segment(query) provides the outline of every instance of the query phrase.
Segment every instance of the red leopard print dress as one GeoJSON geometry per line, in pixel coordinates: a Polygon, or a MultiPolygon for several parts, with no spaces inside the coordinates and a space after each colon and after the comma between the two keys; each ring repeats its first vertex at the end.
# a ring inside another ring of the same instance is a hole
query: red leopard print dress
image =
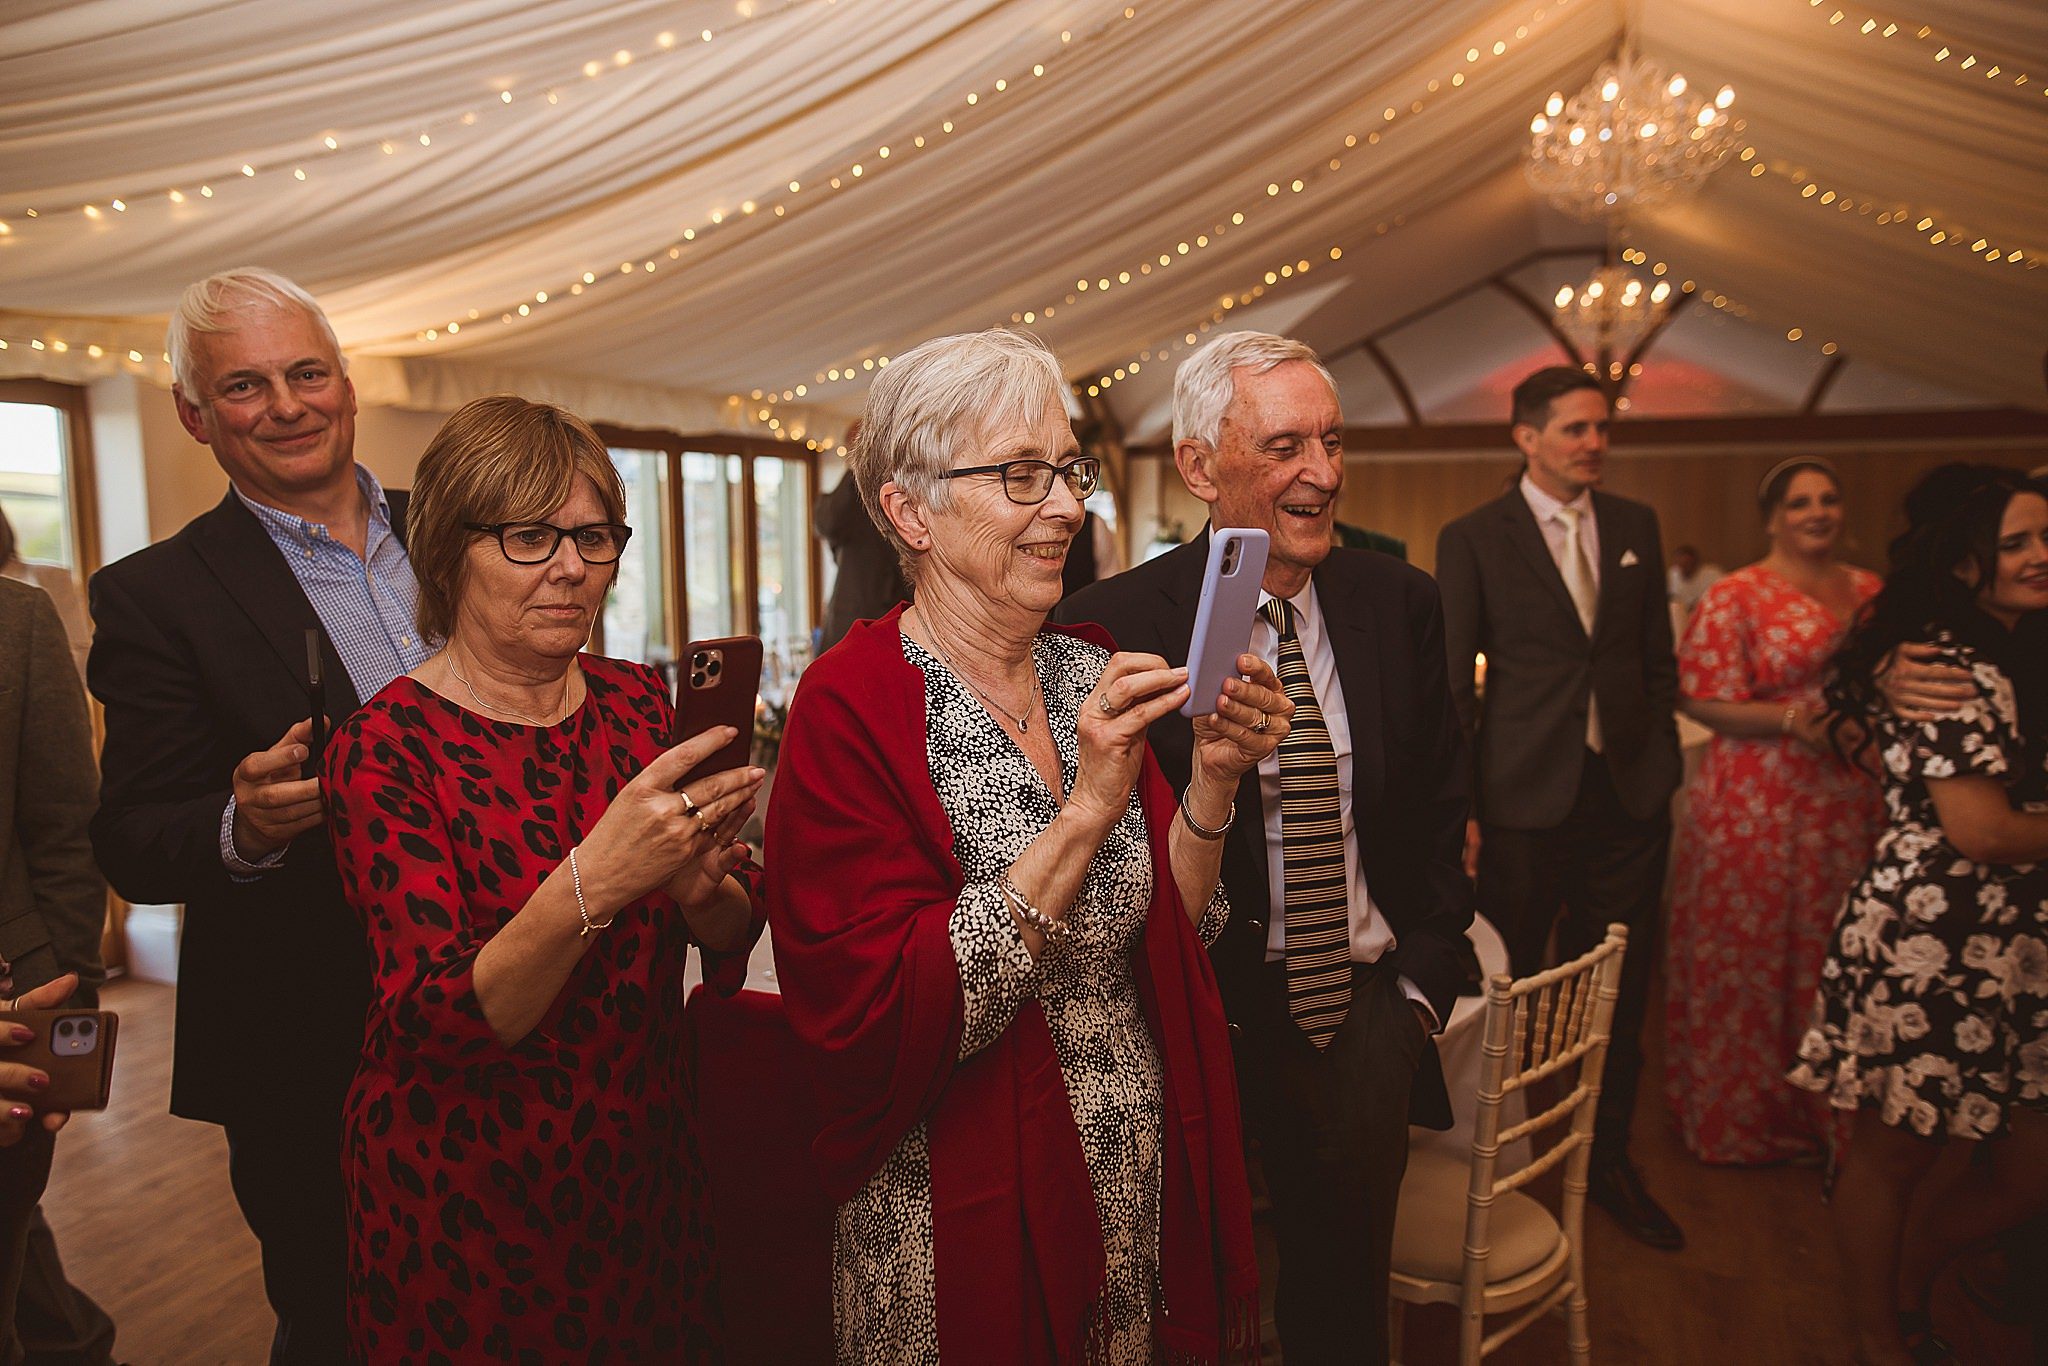
{"type": "MultiPolygon", "coordinates": [[[[345,891],[363,918],[377,972],[362,1058],[345,1113],[344,1173],[351,1201],[350,1320],[354,1352],[368,1362],[691,1362],[717,1360],[719,1321],[696,1137],[682,983],[690,936],[675,905],[659,894],[629,906],[593,943],[541,1025],[511,1048],[495,1041],[472,989],[476,955],[601,816],[621,787],[667,745],[673,706],[652,669],[583,655],[587,700],[568,720],[547,729],[486,721],[401,675],[339,730],[328,752],[330,821],[345,891]]],[[[707,959],[707,980],[728,993],[744,980],[744,955],[707,959]]]]}

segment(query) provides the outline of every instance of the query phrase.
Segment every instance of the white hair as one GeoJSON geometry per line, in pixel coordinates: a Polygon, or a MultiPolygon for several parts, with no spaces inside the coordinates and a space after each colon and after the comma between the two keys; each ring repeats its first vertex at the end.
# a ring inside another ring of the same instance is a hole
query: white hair
{"type": "Polygon", "coordinates": [[[171,315],[167,331],[166,349],[176,386],[190,402],[204,402],[206,396],[199,392],[193,341],[198,334],[216,334],[234,330],[238,314],[263,310],[303,311],[326,337],[346,374],[347,363],[329,320],[311,295],[283,275],[258,267],[238,267],[213,275],[186,288],[171,315]]]}
{"type": "Polygon", "coordinates": [[[1286,363],[1300,361],[1311,365],[1336,393],[1336,383],[1313,349],[1299,341],[1269,333],[1240,331],[1220,334],[1189,356],[1176,371],[1173,400],[1173,442],[1196,441],[1213,449],[1218,445],[1223,418],[1234,397],[1236,371],[1247,368],[1255,377],[1286,363]]]}
{"type": "Polygon", "coordinates": [[[900,536],[880,504],[881,487],[892,480],[928,506],[945,507],[948,487],[944,477],[965,445],[984,439],[993,423],[1011,415],[1036,420],[1050,403],[1064,406],[1066,382],[1056,358],[1040,339],[1026,332],[997,327],[982,332],[936,337],[891,360],[873,381],[847,460],[868,515],[896,550],[907,580],[915,582],[918,555],[900,536]]]}

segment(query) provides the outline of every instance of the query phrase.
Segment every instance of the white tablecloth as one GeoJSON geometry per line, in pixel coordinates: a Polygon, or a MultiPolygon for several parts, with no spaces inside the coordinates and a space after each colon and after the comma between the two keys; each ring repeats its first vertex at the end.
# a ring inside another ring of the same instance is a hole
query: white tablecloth
{"type": "MultiPolygon", "coordinates": [[[[1436,1040],[1453,1112],[1452,1127],[1441,1132],[1411,1125],[1411,1152],[1427,1149],[1443,1151],[1462,1158],[1469,1156],[1475,1125],[1483,1041],[1484,995],[1459,996],[1449,1021],[1436,1040]]],[[[1467,935],[1473,942],[1484,980],[1509,970],[1505,944],[1497,930],[1483,917],[1476,914],[1467,935]]],[[[1526,1138],[1502,1149],[1497,1169],[1503,1174],[1518,1170],[1531,1160],[1526,1138]]],[[[1527,1115],[1522,1091],[1513,1091],[1502,1101],[1501,1128],[1519,1123],[1527,1115]]]]}

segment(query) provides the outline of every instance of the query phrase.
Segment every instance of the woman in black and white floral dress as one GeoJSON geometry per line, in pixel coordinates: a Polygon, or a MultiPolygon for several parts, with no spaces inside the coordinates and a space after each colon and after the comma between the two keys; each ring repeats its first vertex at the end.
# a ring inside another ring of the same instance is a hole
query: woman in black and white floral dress
{"type": "Polygon", "coordinates": [[[2048,497],[2009,471],[1949,465],[1929,476],[1908,498],[1909,529],[1892,547],[1892,574],[1836,658],[1828,699],[1836,714],[1865,721],[1884,772],[1890,821],[1870,865],[1843,905],[1822,974],[1814,1019],[1789,1078],[1858,1116],[1831,1201],[1863,1361],[1889,1363],[1948,1360],[1925,1314],[1925,1283],[1949,1256],[2048,1205],[2048,851],[2048,810],[2026,802],[2043,774],[2040,738],[2023,736],[2010,678],[2014,628],[2025,614],[2048,608],[2048,497]],[[1899,644],[1931,635],[1974,682],[1975,696],[1952,716],[1906,723],[1885,710],[1875,685],[1883,661],[1899,644]],[[1906,1209],[1946,1139],[2002,1138],[1943,1199],[1939,1218],[1903,1248],[1906,1209]],[[1909,1271],[1903,1304],[1898,1294],[1902,1256],[1909,1271]]]}

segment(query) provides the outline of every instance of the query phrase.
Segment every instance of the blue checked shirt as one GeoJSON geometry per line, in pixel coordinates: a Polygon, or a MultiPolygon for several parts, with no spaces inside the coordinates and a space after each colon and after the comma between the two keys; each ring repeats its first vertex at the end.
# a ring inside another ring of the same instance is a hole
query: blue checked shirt
{"type": "MultiPolygon", "coordinates": [[[[370,510],[365,559],[331,537],[325,524],[308,522],[237,494],[283,555],[346,667],[358,698],[366,702],[394,678],[418,665],[432,653],[435,645],[420,638],[415,619],[417,585],[408,558],[391,525],[388,501],[379,483],[367,469],[356,466],[357,483],[370,510]]],[[[236,805],[231,795],[223,814],[220,839],[222,862],[242,881],[282,861],[284,850],[258,861],[243,860],[235,849],[232,836],[236,805]]]]}

